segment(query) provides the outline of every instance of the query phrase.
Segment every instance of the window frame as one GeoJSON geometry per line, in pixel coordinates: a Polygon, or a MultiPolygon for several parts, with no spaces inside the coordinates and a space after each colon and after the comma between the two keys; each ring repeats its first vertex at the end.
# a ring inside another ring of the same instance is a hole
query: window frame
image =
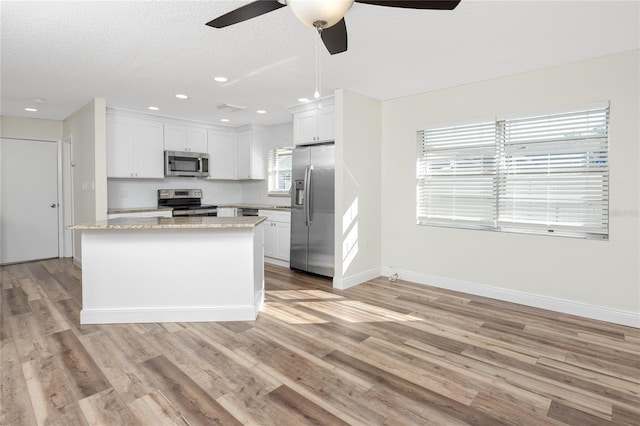
{"type": "MultiPolygon", "coordinates": [[[[455,150],[455,145],[465,138],[456,136],[456,129],[467,129],[489,123],[487,121],[454,126],[430,127],[418,131],[416,170],[416,221],[418,225],[482,230],[605,240],[609,239],[610,111],[609,101],[591,105],[540,114],[531,114],[496,118],[494,143],[496,164],[493,191],[495,202],[492,221],[485,218],[481,223],[457,220],[454,216],[442,218],[424,215],[426,203],[424,185],[429,179],[433,180],[439,174],[431,172],[425,163],[431,161],[430,165],[437,165],[437,161],[449,159],[453,170],[457,168],[456,160],[459,156],[464,161],[463,166],[468,168],[475,158],[466,158],[455,150]],[[529,152],[515,156],[512,150],[508,156],[505,147],[512,148],[515,143],[505,130],[509,126],[529,120],[555,122],[563,117],[575,118],[577,122],[584,121],[588,124],[568,124],[570,130],[582,129],[583,133],[570,133],[561,129],[558,138],[552,123],[527,141],[529,129],[523,146],[534,151],[547,144],[548,152],[531,156],[529,152]],[[547,222],[536,220],[534,212],[518,206],[518,202],[523,205],[541,194],[547,198],[535,198],[538,207],[546,205],[547,222]],[[527,172],[519,172],[520,188],[507,180],[517,175],[512,165],[523,159],[533,159],[534,167],[527,172]],[[449,141],[454,150],[450,155],[435,155],[449,141]],[[428,134],[443,135],[449,133],[449,140],[428,139],[428,134]],[[604,127],[588,127],[593,116],[596,123],[604,123],[604,127]],[[568,186],[571,178],[578,182],[575,190],[568,186]],[[575,222],[562,222],[559,218],[572,218],[575,222]],[[511,221],[506,220],[506,211],[512,214],[511,221]],[[575,160],[582,155],[585,161],[575,160]],[[573,150],[565,151],[573,144],[573,150]],[[559,197],[554,192],[564,193],[559,197]],[[597,161],[592,160],[591,156],[597,157],[597,161]],[[504,204],[510,200],[513,205],[504,204]],[[521,194],[514,198],[514,193],[521,194]]],[[[449,187],[437,187],[437,194],[445,194],[430,209],[434,211],[445,211],[449,208],[447,195],[455,207],[455,182],[449,187]]],[[[489,202],[490,196],[486,189],[480,188],[489,202]]],[[[472,190],[474,186],[467,183],[472,190]]]]}
{"type": "Polygon", "coordinates": [[[269,150],[268,157],[267,182],[267,195],[270,197],[290,197],[290,189],[292,181],[292,166],[288,169],[280,169],[278,168],[281,163],[278,158],[285,156],[290,156],[289,163],[292,164],[293,147],[277,147],[269,150]],[[281,189],[277,186],[280,179],[280,174],[288,171],[289,175],[289,188],[285,189],[281,189]]]}

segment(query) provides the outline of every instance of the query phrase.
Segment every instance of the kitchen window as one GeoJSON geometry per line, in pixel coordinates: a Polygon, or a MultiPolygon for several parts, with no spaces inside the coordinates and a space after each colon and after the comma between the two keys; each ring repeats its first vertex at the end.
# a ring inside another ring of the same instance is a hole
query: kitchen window
{"type": "Polygon", "coordinates": [[[567,113],[502,119],[496,121],[459,126],[427,129],[418,132],[417,184],[417,224],[603,239],[608,239],[609,167],[608,163],[609,127],[609,105],[605,104],[576,110],[567,113]]]}
{"type": "Polygon", "coordinates": [[[288,147],[281,148],[274,148],[269,151],[268,172],[268,196],[289,196],[289,191],[291,186],[292,176],[292,148],[288,147]]]}

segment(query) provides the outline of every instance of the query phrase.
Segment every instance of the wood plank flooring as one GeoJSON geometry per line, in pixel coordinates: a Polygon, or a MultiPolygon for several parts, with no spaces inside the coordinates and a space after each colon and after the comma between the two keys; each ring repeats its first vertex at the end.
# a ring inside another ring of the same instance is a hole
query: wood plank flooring
{"type": "Polygon", "coordinates": [[[379,278],[345,291],[334,291],[327,280],[266,265],[266,305],[256,322],[78,325],[81,302],[81,272],[68,260],[57,259],[2,267],[0,338],[1,394],[1,425],[304,425],[542,425],[640,425],[640,330],[400,281],[379,278]]]}

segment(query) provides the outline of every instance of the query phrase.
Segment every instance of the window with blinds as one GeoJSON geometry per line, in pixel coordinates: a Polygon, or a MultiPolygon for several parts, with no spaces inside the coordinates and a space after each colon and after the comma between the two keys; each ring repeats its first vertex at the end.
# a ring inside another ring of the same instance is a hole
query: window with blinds
{"type": "Polygon", "coordinates": [[[268,168],[268,194],[271,195],[287,195],[288,197],[292,179],[292,148],[287,147],[285,148],[274,148],[269,151],[268,168]]]}
{"type": "Polygon", "coordinates": [[[495,122],[425,130],[418,132],[417,193],[417,218],[419,224],[444,225],[478,228],[495,227],[496,219],[496,175],[495,122]]]}
{"type": "Polygon", "coordinates": [[[491,123],[423,130],[418,132],[417,189],[417,219],[419,224],[448,226],[593,238],[608,239],[608,205],[609,183],[608,149],[609,105],[565,113],[542,116],[506,119],[491,123]]]}

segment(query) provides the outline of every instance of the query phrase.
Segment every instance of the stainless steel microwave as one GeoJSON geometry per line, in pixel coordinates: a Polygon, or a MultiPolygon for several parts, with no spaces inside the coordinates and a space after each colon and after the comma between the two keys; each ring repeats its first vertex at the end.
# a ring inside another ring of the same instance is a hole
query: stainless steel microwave
{"type": "Polygon", "coordinates": [[[209,177],[209,157],[207,153],[186,152],[176,151],[165,151],[165,176],[198,177],[209,177]]]}

